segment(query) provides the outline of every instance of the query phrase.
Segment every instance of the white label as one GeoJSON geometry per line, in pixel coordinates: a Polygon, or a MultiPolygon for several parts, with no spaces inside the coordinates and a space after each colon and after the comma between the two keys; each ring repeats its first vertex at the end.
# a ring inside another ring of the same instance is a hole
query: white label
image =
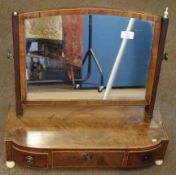
{"type": "Polygon", "coordinates": [[[126,31],[122,31],[121,34],[121,38],[124,39],[134,39],[134,32],[126,31]]]}

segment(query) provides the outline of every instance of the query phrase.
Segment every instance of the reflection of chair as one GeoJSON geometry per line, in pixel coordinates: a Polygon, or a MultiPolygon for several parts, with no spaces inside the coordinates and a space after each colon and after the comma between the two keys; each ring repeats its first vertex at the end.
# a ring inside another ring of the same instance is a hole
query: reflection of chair
{"type": "Polygon", "coordinates": [[[98,90],[102,92],[104,83],[103,72],[98,60],[92,48],[92,15],[89,15],[89,29],[88,38],[89,36],[88,45],[89,47],[83,59],[83,64],[82,64],[83,46],[84,21],[84,16],[80,15],[65,15],[61,17],[59,16],[54,17],[51,21],[53,22],[48,22],[52,17],[46,19],[41,18],[31,19],[35,21],[28,21],[28,29],[26,33],[27,38],[27,42],[26,47],[27,53],[29,52],[29,55],[32,59],[33,57],[37,58],[40,56],[46,57],[52,59],[57,60],[66,65],[64,70],[69,80],[71,80],[73,84],[75,81],[77,85],[81,85],[83,82],[88,80],[91,74],[91,70],[92,60],[94,61],[100,74],[100,84],[98,90]],[[81,69],[87,60],[88,66],[87,74],[85,78],[81,78],[81,69]],[[38,47],[36,51],[29,51],[31,44],[34,40],[38,42],[38,47]],[[56,27],[59,29],[55,29],[56,35],[50,28],[52,24],[56,27]],[[50,32],[47,31],[52,31],[50,32]]]}
{"type": "MultiPolygon", "coordinates": [[[[76,71],[80,69],[82,65],[83,39],[83,16],[77,15],[69,15],[65,16],[61,17],[63,18],[58,17],[53,19],[53,23],[48,21],[53,17],[50,17],[50,19],[38,18],[36,22],[35,20],[37,19],[32,19],[35,21],[29,21],[27,27],[28,25],[29,30],[27,30],[27,39],[26,50],[32,61],[34,57],[35,58],[39,60],[40,55],[41,56],[49,58],[52,60],[57,60],[65,65],[64,70],[69,80],[70,80],[74,83],[75,76],[75,72],[79,72],[80,71],[76,71]],[[55,27],[57,23],[58,25],[58,32],[55,28],[55,30],[57,34],[56,36],[54,32],[48,33],[51,29],[48,23],[53,24],[55,27]],[[34,51],[30,51],[31,43],[34,42],[34,41],[38,43],[38,48],[34,51]],[[43,32],[37,31],[41,29],[42,31],[46,30],[44,29],[47,28],[47,32],[43,32]],[[34,25],[31,27],[29,26],[34,25]],[[62,18],[62,23],[61,21],[62,18]]],[[[76,78],[78,78],[77,75],[76,78]]]]}
{"type": "MultiPolygon", "coordinates": [[[[63,44],[60,42],[56,43],[51,40],[31,39],[29,40],[27,40],[27,47],[26,49],[28,54],[27,55],[30,60],[30,66],[28,66],[28,70],[29,68],[31,73],[29,79],[33,81],[39,80],[40,80],[40,83],[45,82],[51,82],[50,80],[46,81],[41,80],[44,78],[41,76],[46,70],[49,71],[66,71],[64,63],[63,63],[56,58],[60,57],[62,54],[62,50],[63,44]],[[34,51],[30,51],[31,44],[34,42],[38,43],[34,51]],[[55,62],[55,65],[48,64],[48,62],[55,62]],[[59,64],[61,66],[56,66],[59,64]]],[[[63,82],[60,80],[56,80],[55,82],[63,82]]],[[[31,81],[29,81],[30,84],[31,81]]],[[[53,80],[51,81],[54,82],[53,80]]]]}

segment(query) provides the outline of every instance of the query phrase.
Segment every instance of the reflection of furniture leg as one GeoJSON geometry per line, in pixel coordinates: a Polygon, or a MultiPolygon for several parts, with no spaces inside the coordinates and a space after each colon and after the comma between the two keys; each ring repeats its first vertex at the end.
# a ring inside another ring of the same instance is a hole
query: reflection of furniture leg
{"type": "MultiPolygon", "coordinates": [[[[100,74],[100,86],[98,87],[98,91],[101,92],[102,92],[102,91],[104,87],[104,83],[103,72],[99,62],[97,58],[96,57],[95,53],[93,51],[91,47],[87,52],[83,60],[83,66],[85,62],[88,58],[88,67],[86,77],[83,79],[76,79],[74,80],[78,83],[76,84],[81,83],[88,80],[91,74],[91,64],[92,60],[90,59],[93,59],[95,63],[100,74]]],[[[77,87],[79,87],[78,85],[77,87]]]]}
{"type": "Polygon", "coordinates": [[[31,47],[32,42],[27,41],[26,44],[26,52],[28,53],[31,47]]]}
{"type": "Polygon", "coordinates": [[[95,63],[100,74],[100,86],[98,87],[98,91],[101,92],[102,92],[102,91],[104,87],[104,81],[103,72],[99,62],[92,48],[92,15],[89,15],[89,38],[88,43],[89,47],[88,50],[85,55],[83,59],[83,66],[86,61],[88,58],[88,66],[87,73],[85,77],[86,78],[80,79],[75,79],[75,80],[77,83],[76,87],[78,88],[79,87],[79,83],[80,83],[84,82],[88,80],[91,74],[91,63],[92,63],[91,59],[93,59],[95,63]]]}
{"type": "Polygon", "coordinates": [[[73,67],[72,65],[67,65],[66,73],[70,81],[71,79],[73,85],[74,84],[75,84],[74,72],[73,67]]]}
{"type": "Polygon", "coordinates": [[[93,59],[94,60],[98,70],[100,74],[100,85],[98,89],[99,93],[100,92],[103,90],[104,86],[103,87],[104,81],[103,72],[101,67],[98,61],[98,59],[97,59],[95,54],[93,50],[91,48],[90,50],[91,54],[93,59]]]}
{"type": "MultiPolygon", "coordinates": [[[[111,73],[106,87],[105,93],[103,99],[104,100],[108,99],[110,92],[112,88],[113,83],[116,76],[116,74],[118,70],[123,56],[127,43],[128,39],[126,38],[124,38],[122,42],[118,53],[111,73]]],[[[129,21],[126,31],[129,32],[132,28],[134,24],[135,20],[134,18],[131,18],[129,21]]]]}

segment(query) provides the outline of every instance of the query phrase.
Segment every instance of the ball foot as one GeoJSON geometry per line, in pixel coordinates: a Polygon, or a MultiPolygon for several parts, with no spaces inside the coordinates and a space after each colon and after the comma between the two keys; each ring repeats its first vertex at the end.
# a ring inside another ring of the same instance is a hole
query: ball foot
{"type": "Polygon", "coordinates": [[[13,161],[6,161],[6,167],[9,168],[14,168],[15,166],[15,162],[13,161]]]}
{"type": "Polygon", "coordinates": [[[155,164],[159,166],[163,164],[163,160],[157,160],[156,159],[155,164]]]}

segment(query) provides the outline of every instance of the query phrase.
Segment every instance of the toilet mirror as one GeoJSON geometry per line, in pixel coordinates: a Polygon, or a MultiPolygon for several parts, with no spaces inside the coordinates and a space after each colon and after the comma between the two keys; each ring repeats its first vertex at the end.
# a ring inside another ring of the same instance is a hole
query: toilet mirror
{"type": "Polygon", "coordinates": [[[61,10],[50,11],[32,12],[28,15],[22,14],[21,18],[21,26],[19,30],[21,30],[21,49],[23,53],[20,59],[23,65],[21,69],[23,73],[21,77],[22,93],[23,100],[30,103],[60,102],[64,101],[68,102],[91,103],[107,103],[112,104],[116,103],[131,104],[146,104],[150,101],[152,84],[154,80],[153,70],[156,64],[157,54],[155,50],[158,40],[157,30],[159,29],[159,18],[144,14],[132,13],[127,13],[116,10],[102,9],[66,9],[68,10],[60,9],[61,10]]]}

